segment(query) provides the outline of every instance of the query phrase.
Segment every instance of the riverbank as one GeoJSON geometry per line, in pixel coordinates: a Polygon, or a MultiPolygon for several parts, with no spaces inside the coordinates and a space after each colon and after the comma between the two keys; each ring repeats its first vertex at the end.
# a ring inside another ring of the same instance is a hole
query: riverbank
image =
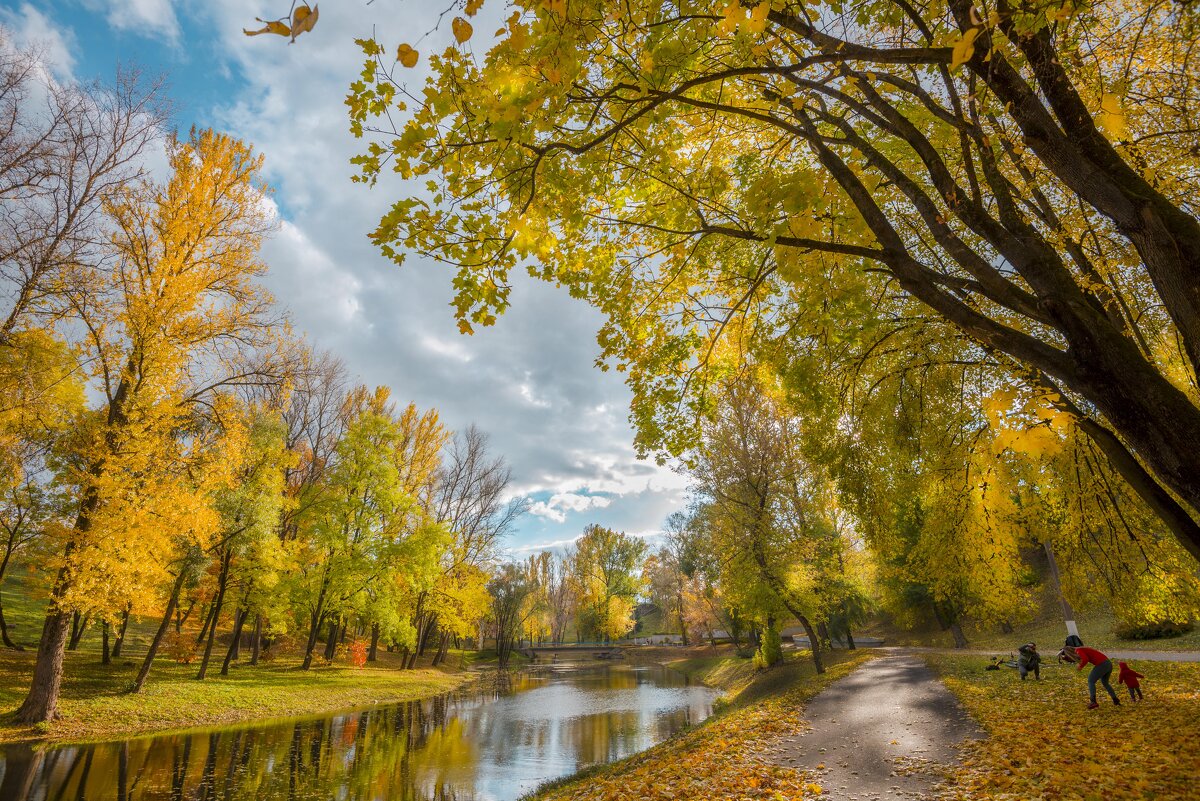
{"type": "Polygon", "coordinates": [[[821,791],[812,774],[771,764],[770,752],[783,738],[800,733],[806,726],[801,714],[804,703],[831,683],[851,672],[873,656],[867,651],[826,653],[830,668],[818,677],[806,652],[788,654],[784,662],[745,681],[744,665],[751,661],[738,658],[731,650],[729,654],[699,655],[666,664],[700,680],[727,682],[735,689],[722,700],[719,712],[698,726],[625,760],[588,770],[542,787],[525,799],[531,801],[582,801],[599,797],[684,801],[691,799],[739,799],[747,796],[803,798],[817,796],[821,791]]]}
{"type": "Polygon", "coordinates": [[[458,669],[459,659],[450,659],[448,667],[400,670],[398,656],[381,652],[379,662],[360,669],[343,665],[313,667],[309,672],[300,669],[300,659],[283,657],[266,665],[235,665],[228,676],[219,676],[219,663],[204,681],[196,681],[197,664],[182,665],[163,658],[156,664],[143,691],[135,695],[125,692],[135,677],[140,661],[122,659],[109,666],[101,665],[95,653],[68,652],[59,709],[61,718],[48,725],[28,726],[15,723],[12,716],[24,697],[32,670],[33,652],[0,651],[0,744],[22,741],[75,742],[113,739],[194,728],[229,725],[327,713],[367,706],[416,700],[448,692],[473,679],[476,674],[458,669]]]}

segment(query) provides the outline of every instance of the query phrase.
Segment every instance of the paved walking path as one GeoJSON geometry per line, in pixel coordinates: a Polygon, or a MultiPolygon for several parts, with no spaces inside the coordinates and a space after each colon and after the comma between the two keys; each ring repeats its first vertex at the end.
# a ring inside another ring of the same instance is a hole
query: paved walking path
{"type": "Polygon", "coordinates": [[[955,744],[984,736],[947,689],[919,657],[898,652],[871,661],[819,693],[806,707],[804,717],[813,724],[809,732],[784,740],[775,758],[779,765],[817,771],[818,779],[831,801],[849,799],[928,798],[930,788],[941,778],[936,767],[956,761],[955,744]]]}

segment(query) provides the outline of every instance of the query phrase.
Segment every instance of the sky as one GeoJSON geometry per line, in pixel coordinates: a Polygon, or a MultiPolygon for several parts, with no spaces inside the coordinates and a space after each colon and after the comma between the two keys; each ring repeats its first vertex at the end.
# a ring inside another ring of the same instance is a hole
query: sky
{"type": "MultiPolygon", "coordinates": [[[[591,522],[652,539],[670,513],[684,506],[687,479],[668,467],[636,459],[628,417],[629,393],[617,372],[596,369],[598,313],[560,288],[517,275],[510,309],[496,324],[469,337],[458,334],[451,310],[450,269],[411,256],[402,269],[378,254],[365,235],[406,188],[383,179],[373,189],[352,183],[349,160],[361,145],[349,133],[344,99],[363,62],[353,39],[375,35],[390,49],[405,41],[422,51],[446,46],[450,15],[435,29],[450,0],[324,0],[316,28],[290,45],[280,36],[245,37],[256,17],[277,18],[289,12],[290,0],[215,0],[187,4],[173,0],[0,0],[0,22],[17,42],[39,45],[59,81],[110,82],[120,66],[166,79],[176,128],[213,127],[252,143],[265,157],[265,170],[279,214],[279,229],[261,254],[270,268],[266,282],[298,331],[316,346],[339,355],[359,383],[391,386],[394,399],[436,409],[452,430],[476,424],[512,468],[514,494],[530,498],[531,508],[507,542],[509,554],[517,559],[543,548],[563,549],[591,522]]],[[[491,31],[504,5],[492,2],[474,22],[477,32],[491,31]]],[[[412,73],[412,85],[420,85],[425,58],[412,73]]],[[[483,49],[487,34],[477,33],[472,43],[483,49]]]]}

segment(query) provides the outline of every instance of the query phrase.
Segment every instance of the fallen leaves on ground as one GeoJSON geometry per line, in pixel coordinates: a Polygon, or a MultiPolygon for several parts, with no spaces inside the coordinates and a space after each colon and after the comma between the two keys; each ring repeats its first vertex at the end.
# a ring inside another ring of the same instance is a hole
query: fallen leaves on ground
{"type": "Polygon", "coordinates": [[[1123,704],[1117,708],[1098,685],[1099,709],[1088,710],[1086,672],[1060,665],[1043,665],[1043,681],[1020,681],[1015,671],[983,671],[984,661],[978,657],[939,655],[927,658],[971,714],[987,730],[989,738],[966,746],[962,764],[951,772],[945,796],[952,798],[1027,799],[1157,799],[1194,797],[1200,769],[1200,663],[1135,662],[1132,666],[1147,676],[1142,682],[1146,700],[1133,704],[1123,686],[1113,683],[1123,704]]]}
{"type": "MultiPolygon", "coordinates": [[[[781,738],[800,733],[807,727],[801,716],[804,703],[832,682],[850,673],[870,657],[861,651],[844,662],[831,666],[822,676],[799,672],[798,665],[784,664],[771,672],[793,670],[797,676],[805,676],[778,692],[710,719],[700,727],[604,770],[537,796],[542,801],[591,801],[623,799],[645,801],[784,799],[790,801],[821,796],[822,790],[810,772],[775,765],[773,750],[781,738]]],[[[758,681],[770,681],[770,673],[758,681]]]]}

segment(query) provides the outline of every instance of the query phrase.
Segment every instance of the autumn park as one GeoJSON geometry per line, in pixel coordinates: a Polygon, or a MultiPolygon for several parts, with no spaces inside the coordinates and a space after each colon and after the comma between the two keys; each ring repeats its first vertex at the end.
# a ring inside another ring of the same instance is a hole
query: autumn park
{"type": "Polygon", "coordinates": [[[1189,0],[329,0],[221,0],[188,6],[175,0],[0,0],[0,801],[278,799],[518,801],[895,799],[1198,799],[1200,794],[1200,3],[1189,0]]]}

